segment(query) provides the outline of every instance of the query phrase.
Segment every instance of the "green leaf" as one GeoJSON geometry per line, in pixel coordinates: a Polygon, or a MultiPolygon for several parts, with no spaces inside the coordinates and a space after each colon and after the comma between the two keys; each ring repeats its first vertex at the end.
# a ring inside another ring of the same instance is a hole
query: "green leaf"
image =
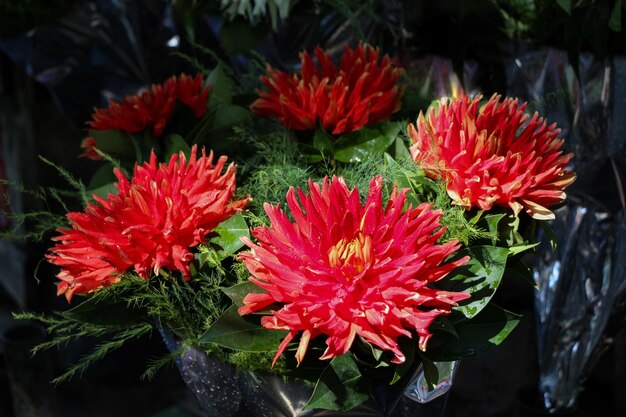
{"type": "Polygon", "coordinates": [[[514,255],[516,255],[522,253],[531,249],[539,245],[538,241],[537,243],[529,244],[516,245],[516,246],[509,247],[509,254],[514,255]]]}
{"type": "Polygon", "coordinates": [[[504,238],[506,242],[509,247],[515,246],[526,243],[524,238],[519,232],[520,218],[517,216],[509,216],[511,223],[507,223],[505,227],[501,227],[500,234],[504,238]]]}
{"type": "Polygon", "coordinates": [[[499,242],[505,243],[509,247],[518,246],[520,247],[516,254],[528,249],[522,249],[522,246],[528,244],[524,238],[519,232],[520,218],[511,214],[499,213],[497,214],[490,214],[486,216],[478,222],[481,226],[486,227],[487,231],[492,235],[491,243],[495,245],[499,242]]]}
{"type": "Polygon", "coordinates": [[[327,156],[332,154],[334,145],[333,138],[326,132],[322,129],[318,127],[315,132],[313,139],[313,147],[321,152],[322,154],[327,156]]]}
{"type": "Polygon", "coordinates": [[[443,316],[438,316],[434,320],[429,327],[429,330],[434,331],[438,331],[447,333],[452,335],[455,337],[459,337],[453,325],[449,319],[443,316]]]}
{"type": "Polygon", "coordinates": [[[96,142],[96,148],[105,153],[113,157],[129,159],[135,159],[137,151],[136,145],[133,142],[134,139],[132,135],[126,132],[115,130],[97,131],[99,130],[92,130],[89,132],[96,142]]]}
{"type": "Polygon", "coordinates": [[[402,138],[402,137],[398,136],[395,141],[395,145],[394,150],[395,158],[400,159],[407,159],[411,157],[410,151],[409,150],[406,144],[402,138]]]}
{"type": "Polygon", "coordinates": [[[216,110],[209,130],[212,132],[225,129],[231,129],[235,126],[247,123],[252,117],[251,113],[249,110],[239,106],[233,105],[225,105],[220,107],[216,110]]]}
{"type": "Polygon", "coordinates": [[[113,167],[107,163],[98,169],[91,179],[87,188],[88,194],[94,194],[102,198],[106,198],[110,194],[117,194],[117,189],[115,185],[117,184],[117,178],[113,172],[113,167]]]}
{"type": "Polygon", "coordinates": [[[508,253],[508,248],[492,246],[477,246],[465,249],[459,252],[459,256],[470,255],[470,259],[465,265],[457,268],[442,281],[438,287],[447,291],[462,292],[469,292],[472,296],[452,309],[460,312],[467,318],[471,318],[477,315],[488,304],[499,285],[505,270],[508,253]]]}
{"type": "Polygon", "coordinates": [[[135,307],[129,306],[126,302],[109,298],[103,298],[91,297],[77,306],[62,313],[63,317],[80,322],[91,323],[101,325],[121,325],[126,326],[131,323],[140,321],[146,317],[145,311],[135,307]]]}
{"type": "Polygon", "coordinates": [[[211,129],[211,125],[213,118],[211,114],[207,113],[193,128],[186,136],[186,143],[195,144],[199,143],[205,136],[207,132],[211,129]]]}
{"type": "Polygon", "coordinates": [[[525,281],[529,283],[536,289],[538,289],[538,287],[534,280],[533,273],[531,269],[522,261],[518,259],[518,260],[507,266],[507,271],[509,271],[520,277],[525,281]]]}
{"type": "Polygon", "coordinates": [[[498,239],[499,222],[505,217],[505,214],[492,214],[484,217],[484,221],[487,226],[487,231],[495,236],[492,240],[492,244],[496,246],[498,239]]]}
{"type": "Polygon", "coordinates": [[[257,285],[249,281],[246,281],[241,283],[234,285],[230,287],[221,287],[222,292],[228,296],[233,302],[236,306],[240,307],[244,305],[243,300],[245,296],[251,293],[266,293],[263,289],[257,285]]]}
{"type": "Polygon", "coordinates": [[[355,353],[355,359],[360,362],[363,362],[370,366],[375,366],[378,361],[382,358],[383,350],[375,346],[371,343],[367,341],[360,336],[357,336],[351,350],[359,353],[355,353]],[[360,354],[364,354],[369,356],[371,355],[370,359],[365,360],[360,354]],[[372,363],[371,358],[375,360],[372,363]]]}
{"type": "Polygon", "coordinates": [[[415,338],[401,338],[399,341],[400,349],[405,355],[405,361],[402,363],[397,365],[390,385],[394,384],[401,380],[413,367],[415,358],[415,354],[417,350],[416,342],[415,338]]]}
{"type": "Polygon", "coordinates": [[[228,255],[234,254],[238,250],[244,245],[240,238],[243,237],[250,237],[249,228],[242,214],[243,213],[238,213],[219,224],[213,231],[218,235],[211,239],[210,242],[219,246],[223,254],[228,255]]]}
{"type": "Polygon", "coordinates": [[[170,159],[173,154],[177,154],[182,151],[188,158],[192,150],[191,149],[183,137],[179,135],[175,134],[169,134],[164,140],[165,149],[164,156],[164,160],[167,161],[170,159]]]}
{"type": "Polygon", "coordinates": [[[334,156],[337,161],[347,163],[356,163],[361,162],[373,156],[382,154],[390,146],[394,143],[402,127],[401,123],[387,123],[375,127],[363,128],[357,131],[341,136],[334,144],[335,151],[334,156]]]}
{"type": "Polygon", "coordinates": [[[236,19],[229,22],[224,22],[220,31],[220,38],[223,49],[230,55],[234,55],[247,52],[255,47],[260,40],[264,39],[268,32],[267,27],[260,25],[253,26],[243,19],[236,19]]]}
{"type": "Polygon", "coordinates": [[[610,17],[608,24],[611,29],[616,32],[621,32],[621,16],[622,4],[622,0],[616,0],[612,11],[610,17]]]}
{"type": "Polygon", "coordinates": [[[572,5],[572,0],[556,0],[557,4],[569,15],[571,15],[572,5]]]}
{"type": "Polygon", "coordinates": [[[424,355],[420,354],[420,356],[424,373],[424,377],[429,390],[431,390],[435,388],[439,381],[439,371],[437,365],[432,361],[424,355]]]}
{"type": "Polygon", "coordinates": [[[548,223],[544,221],[540,221],[539,224],[541,227],[543,231],[549,240],[551,247],[553,251],[556,250],[557,246],[558,238],[555,233],[551,227],[548,223]]]}
{"type": "Polygon", "coordinates": [[[288,333],[284,331],[274,330],[269,330],[240,316],[237,311],[238,307],[233,305],[203,334],[199,340],[200,343],[213,343],[221,346],[240,351],[257,352],[267,352],[276,350],[281,341],[288,333]]]}
{"type": "Polygon", "coordinates": [[[434,349],[428,349],[426,353],[431,360],[436,361],[451,361],[473,356],[486,351],[495,346],[501,344],[517,325],[521,318],[521,316],[505,310],[491,303],[484,308],[477,316],[470,320],[465,320],[454,325],[458,334],[458,339],[447,335],[447,342],[438,344],[434,349]]]}
{"type": "Polygon", "coordinates": [[[350,353],[346,353],[333,359],[323,372],[315,386],[313,394],[302,410],[322,409],[342,411],[347,411],[367,401],[369,395],[361,391],[361,375],[357,365],[350,353]]]}
{"type": "Polygon", "coordinates": [[[233,88],[231,78],[226,74],[223,62],[219,62],[213,70],[208,76],[206,82],[211,85],[209,100],[209,104],[211,108],[218,105],[230,105],[232,102],[233,88]]]}

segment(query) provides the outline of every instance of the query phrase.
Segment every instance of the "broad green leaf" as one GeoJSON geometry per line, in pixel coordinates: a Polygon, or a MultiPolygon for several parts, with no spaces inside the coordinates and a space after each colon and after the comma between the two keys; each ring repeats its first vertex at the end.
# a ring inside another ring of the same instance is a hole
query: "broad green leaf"
{"type": "Polygon", "coordinates": [[[324,155],[332,155],[334,145],[332,137],[327,134],[323,129],[319,128],[315,132],[313,139],[313,147],[318,150],[324,155]]]}
{"type": "Polygon", "coordinates": [[[369,395],[360,390],[362,382],[360,371],[350,352],[333,359],[325,369],[317,382],[313,394],[302,410],[322,409],[344,411],[349,410],[367,401],[369,395]]]}
{"type": "Polygon", "coordinates": [[[243,300],[245,296],[251,293],[263,293],[266,291],[261,288],[255,284],[249,281],[247,281],[228,287],[221,287],[222,292],[228,296],[233,302],[236,306],[240,307],[244,305],[243,300]]]}
{"type": "Polygon", "coordinates": [[[238,213],[219,224],[213,231],[218,235],[215,237],[210,239],[210,242],[219,246],[224,254],[229,255],[233,254],[242,247],[244,246],[241,237],[250,237],[249,228],[242,214],[238,213]]]}
{"type": "Polygon", "coordinates": [[[314,163],[318,163],[322,161],[324,161],[324,157],[322,155],[318,155],[306,154],[305,157],[307,162],[312,164],[314,163]]]}
{"type": "Polygon", "coordinates": [[[539,245],[538,241],[537,243],[529,244],[518,245],[510,247],[509,248],[509,254],[514,255],[516,255],[532,249],[538,245],[539,245]]]}
{"type": "MultiPolygon", "coordinates": [[[[221,29],[219,38],[224,49],[229,55],[234,55],[247,52],[255,47],[261,40],[265,38],[268,32],[267,26],[260,24],[253,26],[243,19],[236,19],[232,21],[224,21],[221,29]]],[[[274,5],[271,1],[269,4],[274,5]]]]}
{"type": "Polygon", "coordinates": [[[235,350],[253,352],[267,352],[276,350],[281,341],[288,333],[284,331],[274,330],[269,330],[240,316],[237,311],[238,307],[233,305],[203,334],[199,340],[200,343],[212,343],[235,350]]]}
{"type": "Polygon", "coordinates": [[[220,107],[216,110],[210,125],[210,130],[212,132],[224,129],[232,129],[233,126],[244,124],[250,120],[252,116],[249,110],[239,106],[233,105],[225,105],[220,107]]]}
{"type": "Polygon", "coordinates": [[[126,132],[115,130],[111,130],[101,131],[93,130],[89,132],[96,142],[96,147],[101,151],[113,157],[114,157],[135,159],[137,152],[137,148],[133,141],[133,136],[126,132]]]}
{"type": "Polygon", "coordinates": [[[573,1],[571,0],[556,0],[557,4],[569,15],[571,15],[572,5],[573,1]]]}
{"type": "MultiPolygon", "coordinates": [[[[369,342],[364,339],[360,336],[357,336],[353,345],[352,346],[353,353],[355,350],[372,356],[375,362],[379,361],[383,353],[383,351],[369,342]]],[[[357,361],[363,359],[359,354],[355,354],[355,358],[357,361]]],[[[371,365],[371,361],[365,361],[370,365],[371,365]]]]}
{"type": "Polygon", "coordinates": [[[186,136],[186,143],[192,144],[196,144],[201,142],[205,137],[206,133],[211,129],[211,125],[213,118],[208,112],[193,128],[186,136]]]}
{"type": "Polygon", "coordinates": [[[394,154],[395,152],[395,158],[400,159],[407,159],[411,157],[410,151],[409,150],[406,144],[402,138],[402,137],[398,136],[395,141],[394,154]]]}
{"type": "Polygon", "coordinates": [[[609,19],[609,27],[615,32],[620,32],[622,29],[622,0],[615,0],[615,4],[613,6],[613,11],[611,11],[611,16],[609,19]]]}
{"type": "Polygon", "coordinates": [[[462,292],[469,292],[472,296],[452,309],[460,312],[467,318],[471,318],[477,315],[489,302],[500,284],[506,265],[508,253],[508,248],[492,246],[477,246],[465,249],[459,252],[459,256],[469,255],[470,259],[465,265],[457,268],[439,283],[438,287],[447,291],[462,292]]]}
{"type": "Polygon", "coordinates": [[[114,174],[112,165],[108,163],[98,169],[91,179],[87,188],[88,194],[94,194],[102,198],[106,198],[110,194],[117,194],[117,189],[115,185],[117,184],[117,178],[114,174]]]}
{"type": "Polygon", "coordinates": [[[169,134],[164,140],[165,149],[164,156],[164,160],[167,161],[170,159],[173,154],[177,154],[182,151],[187,157],[191,154],[191,149],[187,143],[184,138],[179,135],[175,134],[169,134]]]}
{"type": "Polygon", "coordinates": [[[420,354],[420,356],[424,373],[424,377],[429,390],[433,390],[439,381],[439,371],[436,364],[424,355],[420,354]]]}
{"type": "Polygon", "coordinates": [[[91,297],[77,306],[62,313],[64,317],[80,322],[90,323],[102,325],[127,325],[133,322],[139,321],[147,317],[145,311],[135,307],[129,306],[125,301],[113,300],[110,298],[99,298],[91,297]]]}
{"type": "Polygon", "coordinates": [[[458,338],[458,335],[453,325],[449,319],[443,316],[438,316],[434,320],[429,327],[429,330],[434,331],[438,331],[447,333],[452,335],[458,338]]]}
{"type": "Polygon", "coordinates": [[[555,233],[551,227],[548,223],[544,221],[540,221],[539,224],[541,227],[546,236],[549,240],[551,247],[553,251],[557,249],[557,243],[558,239],[555,233]]]}
{"type": "Polygon", "coordinates": [[[538,287],[534,280],[533,273],[531,269],[521,260],[519,259],[507,266],[507,271],[512,272],[520,277],[525,281],[529,283],[536,289],[538,289],[538,287]]]}
{"type": "Polygon", "coordinates": [[[450,361],[473,356],[486,351],[495,346],[501,344],[517,325],[521,318],[521,316],[505,310],[491,303],[487,306],[476,316],[470,320],[465,320],[454,325],[458,335],[457,339],[451,336],[442,336],[447,338],[445,343],[441,343],[431,349],[427,349],[426,353],[431,360],[436,361],[450,361]]]}
{"type": "Polygon", "coordinates": [[[415,354],[417,350],[416,342],[415,338],[407,339],[409,338],[401,338],[399,342],[400,347],[401,351],[405,354],[405,361],[402,363],[397,365],[395,369],[394,375],[390,384],[391,385],[395,384],[403,378],[414,366],[415,354]]]}
{"type": "Polygon", "coordinates": [[[208,76],[206,82],[211,85],[209,100],[210,108],[219,105],[230,105],[232,102],[233,89],[232,82],[226,73],[224,68],[224,64],[220,62],[216,66],[208,76]]]}
{"type": "Polygon", "coordinates": [[[377,126],[383,133],[383,135],[387,137],[390,141],[391,144],[398,138],[401,131],[406,128],[406,123],[402,122],[385,122],[387,123],[382,123],[377,126]]]}
{"type": "Polygon", "coordinates": [[[487,231],[493,234],[495,236],[492,240],[493,245],[497,244],[499,233],[498,233],[500,221],[505,217],[505,214],[493,214],[485,216],[483,221],[487,224],[487,231]]]}
{"type": "Polygon", "coordinates": [[[347,163],[357,163],[365,160],[373,156],[382,154],[390,146],[394,143],[401,128],[401,124],[397,123],[390,123],[380,125],[376,127],[363,128],[357,131],[342,136],[334,143],[334,156],[337,161],[347,163]]]}

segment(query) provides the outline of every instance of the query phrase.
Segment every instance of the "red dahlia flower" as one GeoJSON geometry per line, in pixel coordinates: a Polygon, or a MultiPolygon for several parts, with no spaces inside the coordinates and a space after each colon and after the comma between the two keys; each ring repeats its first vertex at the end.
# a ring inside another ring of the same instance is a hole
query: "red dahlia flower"
{"type": "MultiPolygon", "coordinates": [[[[111,99],[107,108],[97,109],[92,115],[93,120],[89,122],[90,130],[119,130],[131,133],[150,131],[153,136],[160,136],[174,113],[175,105],[179,101],[189,107],[199,119],[208,111],[206,105],[210,87],[202,87],[204,81],[200,73],[193,77],[182,74],[178,77],[174,76],[168,79],[162,84],[155,84],[149,89],[138,95],[128,96],[123,99],[121,103],[111,99]]],[[[94,151],[96,141],[90,137],[84,140],[81,146],[87,151],[81,155],[94,159],[100,159],[99,155],[94,151]]]]}
{"type": "Polygon", "coordinates": [[[385,55],[379,65],[379,50],[369,45],[360,44],[353,50],[346,46],[339,69],[334,65],[329,54],[318,47],[314,53],[319,65],[318,67],[306,50],[301,55],[301,72],[292,75],[267,67],[268,75],[260,78],[269,91],[257,91],[260,97],[251,106],[252,110],[261,117],[275,117],[288,128],[296,130],[304,130],[315,129],[318,121],[325,130],[336,135],[357,130],[365,126],[383,121],[400,109],[403,90],[396,83],[403,70],[393,67],[389,57],[385,55]]]}
{"type": "Polygon", "coordinates": [[[242,254],[241,258],[252,275],[249,279],[267,292],[247,294],[239,311],[242,315],[265,309],[276,302],[283,306],[260,320],[264,328],[290,331],[278,348],[274,361],[279,357],[296,334],[302,332],[296,355],[298,362],[302,361],[310,340],[319,335],[326,335],[327,348],[321,359],[327,359],[347,353],[357,335],[380,348],[394,352],[394,362],[400,363],[406,360],[397,343],[398,336],[412,337],[411,331],[418,332],[420,349],[424,350],[431,335],[428,328],[436,316],[449,313],[456,302],[468,298],[468,294],[442,291],[427,287],[467,261],[467,257],[444,264],[445,259],[460,247],[455,240],[440,245],[436,243],[445,230],[439,224],[442,213],[426,204],[404,210],[406,190],[393,191],[388,202],[382,202],[382,177],[373,177],[365,205],[361,204],[357,188],[349,190],[343,179],[334,177],[330,182],[326,179],[319,185],[309,181],[310,195],[298,190],[299,203],[293,188],[287,193],[287,201],[295,222],[291,222],[278,206],[264,205],[272,225],[253,229],[259,244],[243,239],[251,251],[242,254]]]}
{"type": "Polygon", "coordinates": [[[445,181],[448,193],[454,203],[469,209],[476,206],[484,210],[490,210],[494,205],[511,208],[516,215],[524,208],[528,214],[537,219],[554,219],[554,214],[547,208],[565,201],[566,196],[563,190],[575,180],[575,174],[565,168],[573,154],[562,154],[563,140],[558,138],[560,131],[555,124],[549,125],[535,113],[532,118],[524,112],[527,103],[518,106],[518,100],[494,95],[484,106],[480,107],[481,95],[475,98],[463,97],[451,100],[442,99],[437,110],[432,107],[426,118],[421,113],[417,122],[417,129],[411,124],[407,129],[413,144],[410,150],[413,160],[421,166],[429,177],[445,181]]]}
{"type": "Polygon", "coordinates": [[[87,293],[119,281],[122,274],[131,268],[145,280],[153,273],[158,275],[161,268],[181,272],[186,279],[190,276],[189,265],[194,258],[189,249],[205,242],[205,236],[220,223],[245,207],[249,199],[231,201],[234,193],[236,168],[231,163],[222,175],[227,158],[222,155],[214,166],[212,153],[207,157],[203,149],[201,158],[196,157],[197,147],[193,146],[189,162],[182,152],[178,155],[173,155],[168,163],[158,163],[153,152],[149,163],[135,166],[133,178],[129,181],[120,171],[116,170],[118,194],[109,194],[107,200],[94,196],[97,204],[88,203],[85,211],[67,213],[70,229],[59,229],[60,235],[52,239],[58,242],[47,256],[50,262],[60,267],[58,294],[65,294],[69,301],[74,293],[87,293]]]}

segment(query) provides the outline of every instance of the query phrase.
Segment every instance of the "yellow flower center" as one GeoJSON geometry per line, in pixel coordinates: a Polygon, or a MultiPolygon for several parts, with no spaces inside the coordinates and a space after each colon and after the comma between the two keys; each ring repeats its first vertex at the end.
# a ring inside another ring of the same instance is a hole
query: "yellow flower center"
{"type": "Polygon", "coordinates": [[[357,274],[362,272],[366,265],[371,263],[373,257],[372,242],[371,238],[359,232],[352,240],[342,239],[338,242],[329,250],[328,255],[329,263],[331,267],[338,267],[347,272],[346,268],[357,274]]]}

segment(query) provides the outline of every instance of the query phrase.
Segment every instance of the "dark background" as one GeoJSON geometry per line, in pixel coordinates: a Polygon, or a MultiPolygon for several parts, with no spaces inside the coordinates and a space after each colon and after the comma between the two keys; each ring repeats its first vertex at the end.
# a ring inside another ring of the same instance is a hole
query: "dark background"
{"type": "MultiPolygon", "coordinates": [[[[179,71],[192,71],[190,64],[172,53],[194,51],[184,35],[185,14],[165,17],[166,2],[143,1],[127,8],[128,21],[134,24],[137,50],[114,24],[101,30],[112,37],[80,35],[67,25],[54,26],[59,19],[71,15],[74,23],[89,20],[84,4],[92,4],[106,16],[106,2],[53,2],[57,7],[37,9],[37,2],[24,2],[22,10],[0,8],[0,176],[23,182],[26,187],[62,186],[62,181],[52,168],[38,161],[39,154],[87,180],[97,168],[91,161],[77,158],[91,109],[105,104],[109,96],[122,96],[179,71]],[[168,49],[166,42],[178,33],[178,47],[168,49]],[[33,27],[41,28],[40,32],[28,34],[33,27]]],[[[411,37],[391,35],[385,25],[362,21],[367,37],[396,54],[409,66],[425,57],[442,56],[468,88],[490,93],[507,91],[506,65],[518,51],[551,46],[565,51],[571,61],[590,53],[600,61],[625,53],[624,33],[611,30],[607,25],[612,3],[600,1],[594,10],[577,8],[565,18],[558,8],[539,9],[526,30],[506,20],[492,2],[451,1],[389,2],[379,11],[390,24],[403,26],[411,37]]],[[[8,376],[18,368],[26,389],[35,389],[37,401],[45,401],[58,416],[199,416],[196,404],[173,367],[164,370],[152,381],[140,380],[147,359],[167,353],[158,334],[154,334],[113,353],[71,382],[54,387],[44,383],[99,342],[95,340],[81,341],[59,352],[49,351],[32,360],[25,353],[28,344],[0,350],[0,417],[12,417],[12,398],[17,378],[8,376]]],[[[463,361],[448,400],[446,416],[538,416],[535,399],[538,372],[533,288],[512,276],[506,278],[497,295],[501,304],[524,315],[522,322],[502,346],[478,357],[463,361]]],[[[11,280],[20,281],[13,293],[0,285],[0,333],[16,325],[9,313],[24,310],[47,312],[66,309],[65,299],[55,297],[54,272],[42,259],[48,243],[15,243],[3,242],[2,274],[11,274],[11,280]]],[[[286,68],[295,65],[298,50],[318,44],[329,46],[351,40],[334,32],[345,17],[331,10],[306,8],[300,3],[292,13],[292,21],[260,42],[257,50],[286,68]]],[[[614,331],[614,340],[584,384],[579,406],[572,416],[626,416],[626,338],[614,331]]],[[[242,57],[229,54],[211,17],[195,21],[197,42],[211,47],[242,72],[249,63],[242,57]]],[[[596,183],[587,180],[577,191],[591,194],[609,207],[620,207],[614,187],[601,169],[596,183]]],[[[11,208],[25,211],[41,209],[41,202],[25,194],[11,195],[11,208]]],[[[0,226],[10,228],[10,219],[0,216],[0,226]]],[[[422,103],[414,103],[415,117],[422,103]]]]}

